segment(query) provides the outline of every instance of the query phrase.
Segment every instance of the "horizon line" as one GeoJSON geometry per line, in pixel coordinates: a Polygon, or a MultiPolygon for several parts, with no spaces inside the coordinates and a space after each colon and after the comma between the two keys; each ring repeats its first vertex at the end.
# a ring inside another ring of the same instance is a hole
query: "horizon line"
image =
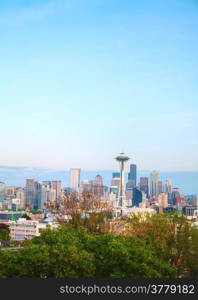
{"type": "MultiPolygon", "coordinates": [[[[74,167],[66,168],[58,168],[35,166],[30,166],[24,165],[20,166],[12,165],[0,165],[0,168],[24,168],[45,170],[52,171],[63,171],[67,172],[74,167]]],[[[136,171],[139,172],[150,172],[156,170],[154,171],[161,172],[186,172],[197,173],[198,171],[198,170],[166,170],[154,168],[152,169],[140,169],[136,171]]],[[[114,171],[114,169],[84,169],[80,167],[81,171],[95,172],[106,171],[114,171]]],[[[119,169],[115,168],[115,171],[119,169]]]]}

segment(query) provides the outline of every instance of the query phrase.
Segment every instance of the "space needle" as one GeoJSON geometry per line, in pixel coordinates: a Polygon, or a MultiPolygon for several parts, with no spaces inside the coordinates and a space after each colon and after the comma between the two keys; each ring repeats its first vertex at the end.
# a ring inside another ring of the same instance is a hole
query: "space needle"
{"type": "Polygon", "coordinates": [[[126,162],[130,159],[127,155],[122,152],[122,153],[115,158],[119,163],[120,165],[120,181],[119,192],[119,196],[118,200],[120,204],[121,208],[121,216],[123,213],[123,209],[124,209],[126,205],[125,204],[125,171],[124,166],[125,162],[126,162]]]}

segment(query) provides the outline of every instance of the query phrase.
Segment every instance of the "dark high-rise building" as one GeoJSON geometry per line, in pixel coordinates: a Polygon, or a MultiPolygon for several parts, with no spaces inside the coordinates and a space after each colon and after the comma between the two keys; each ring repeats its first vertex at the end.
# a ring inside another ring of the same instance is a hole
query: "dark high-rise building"
{"type": "Polygon", "coordinates": [[[133,195],[132,202],[132,206],[136,206],[139,207],[139,205],[142,201],[142,193],[139,189],[135,188],[133,188],[133,195]]]}
{"type": "Polygon", "coordinates": [[[40,208],[41,196],[41,187],[40,183],[37,182],[33,179],[27,179],[26,182],[26,207],[29,209],[36,208],[40,208]]]}
{"type": "Polygon", "coordinates": [[[149,195],[149,190],[148,177],[141,177],[140,180],[140,191],[144,191],[148,199],[149,195]]]}
{"type": "Polygon", "coordinates": [[[35,195],[35,183],[34,179],[26,179],[26,207],[30,209],[32,209],[34,205],[35,195]]]}
{"type": "Polygon", "coordinates": [[[135,188],[137,184],[136,185],[137,179],[137,168],[135,164],[131,164],[130,167],[130,172],[128,174],[128,178],[127,189],[131,189],[135,188]]]}
{"type": "Polygon", "coordinates": [[[159,194],[163,193],[163,184],[161,180],[159,182],[158,180],[157,187],[157,194],[159,194]]]}
{"type": "Polygon", "coordinates": [[[35,197],[33,205],[33,208],[40,209],[41,207],[41,203],[42,189],[42,185],[40,183],[36,182],[35,183],[35,197]]]}

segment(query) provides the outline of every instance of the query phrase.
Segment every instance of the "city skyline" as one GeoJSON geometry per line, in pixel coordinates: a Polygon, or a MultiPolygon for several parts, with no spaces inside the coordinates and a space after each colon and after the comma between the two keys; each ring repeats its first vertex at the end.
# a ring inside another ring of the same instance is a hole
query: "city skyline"
{"type": "Polygon", "coordinates": [[[140,169],[171,171],[198,171],[197,113],[198,77],[198,44],[197,40],[198,30],[198,5],[194,0],[185,1],[177,0],[159,1],[155,0],[138,2],[128,0],[72,1],[53,0],[15,1],[7,0],[0,3],[0,60],[1,72],[0,77],[1,131],[1,158],[0,165],[15,166],[27,166],[60,169],[68,169],[72,166],[77,165],[89,170],[114,169],[113,157],[123,150],[140,169]]]}
{"type": "MultiPolygon", "coordinates": [[[[64,186],[69,186],[69,170],[64,169],[60,170],[45,169],[39,168],[35,168],[5,167],[2,169],[0,165],[0,181],[6,182],[7,185],[24,186],[26,178],[31,178],[40,181],[57,180],[61,180],[64,186]]],[[[171,179],[175,187],[179,187],[183,190],[186,195],[194,194],[198,194],[197,185],[198,176],[198,172],[162,172],[158,170],[157,171],[160,175],[159,177],[164,181],[167,179],[171,179]]],[[[111,180],[112,172],[118,174],[120,168],[116,167],[111,170],[92,170],[92,171],[81,169],[82,177],[83,180],[86,179],[90,180],[98,174],[102,175],[105,185],[109,185],[111,180]]],[[[154,170],[147,170],[143,171],[137,168],[137,179],[140,180],[140,177],[150,177],[150,173],[154,170]]],[[[130,171],[129,164],[126,169],[126,174],[125,179],[127,180],[128,175],[127,173],[130,171]]]]}
{"type": "Polygon", "coordinates": [[[26,179],[26,183],[25,187],[10,186],[0,181],[0,200],[1,210],[12,209],[44,209],[47,204],[52,203],[59,205],[64,198],[68,193],[72,193],[80,195],[85,192],[89,192],[93,195],[99,197],[101,201],[106,201],[116,209],[120,209],[121,215],[127,213],[129,207],[149,208],[149,206],[153,206],[159,212],[164,209],[173,210],[183,210],[186,205],[190,203],[189,209],[197,209],[192,207],[193,203],[197,205],[198,195],[185,195],[181,189],[173,185],[169,177],[164,182],[156,171],[152,171],[150,174],[150,181],[148,177],[140,177],[137,184],[137,166],[133,164],[130,164],[130,172],[124,176],[125,170],[124,164],[131,159],[123,153],[121,153],[114,159],[119,162],[120,172],[112,172],[112,176],[111,185],[107,185],[103,184],[103,177],[98,174],[90,180],[84,180],[81,176],[81,168],[70,168],[70,179],[69,186],[63,188],[61,180],[54,180],[42,181],[42,183],[34,179],[26,179]],[[126,180],[128,176],[128,181],[126,180]]]}

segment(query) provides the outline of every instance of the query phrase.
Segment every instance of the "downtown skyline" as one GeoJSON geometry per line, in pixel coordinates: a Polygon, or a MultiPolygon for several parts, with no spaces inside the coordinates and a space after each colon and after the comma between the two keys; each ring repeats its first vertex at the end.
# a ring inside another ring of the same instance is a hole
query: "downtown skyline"
{"type": "Polygon", "coordinates": [[[28,209],[45,209],[46,203],[52,202],[57,204],[60,204],[64,197],[73,192],[79,195],[84,192],[99,197],[101,201],[106,201],[116,209],[120,209],[121,215],[126,213],[129,207],[134,207],[147,208],[158,203],[160,211],[162,208],[182,210],[185,205],[190,204],[198,205],[197,199],[198,195],[188,195],[184,194],[180,187],[174,185],[169,177],[164,181],[158,172],[153,171],[149,174],[149,178],[144,176],[144,177],[137,178],[137,166],[134,164],[130,164],[129,173],[124,166],[130,158],[125,153],[120,153],[115,159],[119,164],[119,171],[111,173],[111,182],[106,185],[103,177],[100,173],[90,179],[81,177],[81,168],[70,168],[69,173],[69,184],[63,187],[60,178],[51,180],[50,179],[44,180],[42,178],[42,183],[32,178],[26,178],[26,183],[25,187],[14,186],[10,186],[5,183],[0,181],[0,200],[1,208],[5,210],[13,207],[21,209],[26,207],[28,209]]]}
{"type": "MultiPolygon", "coordinates": [[[[38,181],[49,180],[61,180],[64,187],[69,186],[69,170],[65,169],[56,169],[19,167],[0,167],[0,181],[4,182],[8,185],[20,186],[24,186],[26,178],[33,178],[38,181]]],[[[185,195],[198,194],[197,186],[198,176],[198,172],[164,172],[157,169],[156,171],[160,174],[160,178],[164,181],[169,177],[174,184],[174,187],[180,187],[185,195]]],[[[98,174],[102,175],[105,185],[109,185],[111,178],[113,172],[119,172],[119,168],[115,162],[114,169],[106,170],[93,170],[81,169],[81,178],[90,180],[98,174]]],[[[153,170],[140,170],[137,165],[137,179],[139,183],[140,177],[148,177],[153,170]]],[[[126,170],[126,181],[127,179],[127,172],[129,172],[129,165],[127,165],[126,170]]]]}
{"type": "Polygon", "coordinates": [[[140,169],[168,171],[198,171],[197,113],[198,77],[198,44],[197,40],[198,30],[198,6],[195,1],[150,1],[148,6],[147,1],[138,2],[115,0],[103,1],[67,1],[57,0],[51,1],[43,0],[14,2],[10,0],[0,4],[0,58],[1,74],[0,93],[1,115],[0,124],[3,129],[1,133],[1,158],[0,165],[11,166],[23,166],[60,169],[68,169],[72,166],[79,166],[84,170],[115,169],[113,158],[117,152],[124,151],[140,169]]]}

